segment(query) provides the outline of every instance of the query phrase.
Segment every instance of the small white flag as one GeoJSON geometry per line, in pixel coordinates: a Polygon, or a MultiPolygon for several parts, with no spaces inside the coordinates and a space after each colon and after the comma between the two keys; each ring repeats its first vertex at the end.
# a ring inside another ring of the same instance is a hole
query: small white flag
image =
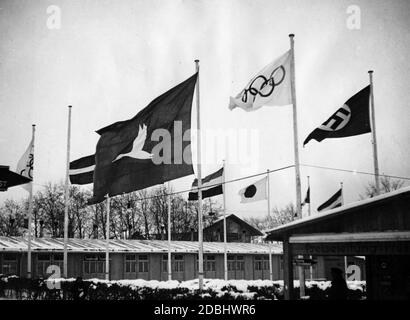
{"type": "Polygon", "coordinates": [[[258,201],[267,199],[267,177],[264,177],[264,178],[244,188],[239,191],[239,195],[241,196],[241,203],[246,203],[258,201]]]}
{"type": "Polygon", "coordinates": [[[253,77],[248,84],[235,98],[231,97],[229,107],[231,110],[237,107],[244,109],[246,111],[254,111],[265,105],[268,106],[282,106],[292,104],[291,93],[291,81],[290,64],[291,52],[290,50],[264,68],[253,77]]]}
{"type": "MultiPolygon", "coordinates": [[[[20,159],[17,165],[16,172],[19,174],[32,180],[33,178],[34,153],[34,143],[33,139],[32,139],[27,149],[20,159]]],[[[22,187],[29,191],[32,185],[32,182],[22,185],[22,187]]]]}

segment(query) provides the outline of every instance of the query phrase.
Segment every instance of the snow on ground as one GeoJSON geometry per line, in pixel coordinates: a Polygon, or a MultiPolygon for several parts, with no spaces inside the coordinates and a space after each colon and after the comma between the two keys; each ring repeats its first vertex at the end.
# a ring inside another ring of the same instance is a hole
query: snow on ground
{"type": "MultiPolygon", "coordinates": [[[[114,283],[121,286],[129,286],[136,289],[143,287],[148,287],[152,289],[166,289],[185,288],[191,291],[198,289],[198,279],[189,280],[180,282],[176,280],[163,281],[153,280],[134,279],[122,280],[110,280],[112,281],[94,278],[86,280],[95,283],[106,283],[109,285],[114,283]]],[[[284,280],[277,280],[273,281],[267,280],[227,280],[227,281],[220,279],[204,279],[204,290],[210,289],[216,291],[220,291],[224,288],[231,287],[235,287],[239,292],[246,293],[249,287],[255,287],[259,288],[266,287],[270,287],[274,285],[278,288],[283,288],[284,284],[284,280]]],[[[331,281],[313,281],[307,280],[304,285],[308,288],[315,286],[322,290],[325,290],[331,286],[331,281]]],[[[366,283],[365,281],[347,281],[348,287],[353,290],[362,290],[366,283]]],[[[74,277],[69,279],[53,279],[55,283],[62,281],[75,281],[74,277]]],[[[294,280],[294,287],[299,288],[299,280],[294,280]]]]}

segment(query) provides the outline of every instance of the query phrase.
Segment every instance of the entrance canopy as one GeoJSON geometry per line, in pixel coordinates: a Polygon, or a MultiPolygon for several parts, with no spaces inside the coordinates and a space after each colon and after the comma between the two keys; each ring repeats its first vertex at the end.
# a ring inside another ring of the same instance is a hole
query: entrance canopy
{"type": "Polygon", "coordinates": [[[266,239],[270,241],[282,241],[289,239],[294,242],[301,242],[301,239],[309,240],[311,243],[315,237],[317,243],[319,235],[327,242],[339,242],[338,240],[345,242],[375,240],[393,236],[393,240],[401,240],[409,234],[410,230],[410,186],[396,191],[384,194],[368,199],[345,205],[341,207],[300,219],[267,231],[266,239]],[[298,238],[301,235],[310,235],[310,238],[298,238]],[[378,234],[381,232],[390,232],[390,235],[378,234]]]}
{"type": "Polygon", "coordinates": [[[292,299],[293,279],[293,263],[294,257],[299,255],[324,256],[366,256],[366,268],[368,297],[380,299],[401,298],[410,296],[410,187],[398,190],[307,217],[267,231],[266,239],[270,241],[279,241],[283,242],[285,298],[292,299]]]}

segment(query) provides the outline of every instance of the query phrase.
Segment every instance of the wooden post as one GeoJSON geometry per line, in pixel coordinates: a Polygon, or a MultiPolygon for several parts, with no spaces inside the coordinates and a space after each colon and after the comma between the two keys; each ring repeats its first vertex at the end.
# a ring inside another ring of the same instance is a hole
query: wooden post
{"type": "Polygon", "coordinates": [[[291,245],[289,242],[289,238],[290,237],[286,236],[283,240],[283,255],[284,287],[284,296],[285,300],[292,300],[293,298],[293,287],[294,289],[293,280],[293,258],[292,254],[291,245]]]}

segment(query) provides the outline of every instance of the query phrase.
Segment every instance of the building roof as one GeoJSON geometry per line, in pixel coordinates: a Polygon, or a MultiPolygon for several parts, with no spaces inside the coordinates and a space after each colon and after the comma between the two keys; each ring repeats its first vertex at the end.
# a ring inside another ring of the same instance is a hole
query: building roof
{"type": "MultiPolygon", "coordinates": [[[[335,218],[344,218],[351,215],[352,219],[357,219],[356,213],[371,213],[370,211],[379,206],[394,202],[396,200],[405,201],[402,203],[408,203],[407,197],[410,199],[410,187],[406,187],[387,193],[383,194],[367,199],[344,205],[340,207],[306,217],[266,231],[267,234],[266,239],[271,240],[282,240],[286,235],[290,235],[296,232],[303,231],[303,229],[307,230],[309,228],[315,227],[315,232],[323,231],[326,232],[326,222],[335,221],[335,218]]],[[[393,222],[393,213],[386,210],[384,213],[390,215],[389,222],[393,222]]],[[[370,214],[368,218],[372,218],[372,214],[370,214]]]]}
{"type": "MultiPolygon", "coordinates": [[[[168,241],[156,240],[125,240],[111,239],[109,249],[111,253],[166,253],[168,250],[168,241]]],[[[70,238],[68,241],[68,252],[83,253],[90,253],[105,252],[106,246],[106,240],[100,239],[80,239],[70,238]]],[[[269,254],[269,246],[265,244],[227,242],[227,252],[237,254],[269,254]]],[[[64,239],[60,238],[37,238],[32,240],[31,246],[33,252],[63,252],[64,246],[64,239]]],[[[27,252],[27,239],[20,237],[0,237],[0,252],[27,252]]],[[[174,253],[198,253],[198,241],[171,241],[171,251],[174,253]]],[[[215,254],[224,253],[224,242],[203,242],[204,254],[215,254]]],[[[280,245],[276,244],[271,244],[272,254],[282,254],[282,249],[280,245]]]]}
{"type": "MultiPolygon", "coordinates": [[[[227,220],[230,219],[235,220],[237,223],[245,225],[251,232],[253,236],[262,236],[263,234],[260,230],[256,229],[256,228],[245,221],[234,214],[225,215],[227,220]]],[[[205,230],[209,229],[213,227],[217,224],[223,221],[223,216],[212,222],[214,223],[203,230],[205,230]]]]}

